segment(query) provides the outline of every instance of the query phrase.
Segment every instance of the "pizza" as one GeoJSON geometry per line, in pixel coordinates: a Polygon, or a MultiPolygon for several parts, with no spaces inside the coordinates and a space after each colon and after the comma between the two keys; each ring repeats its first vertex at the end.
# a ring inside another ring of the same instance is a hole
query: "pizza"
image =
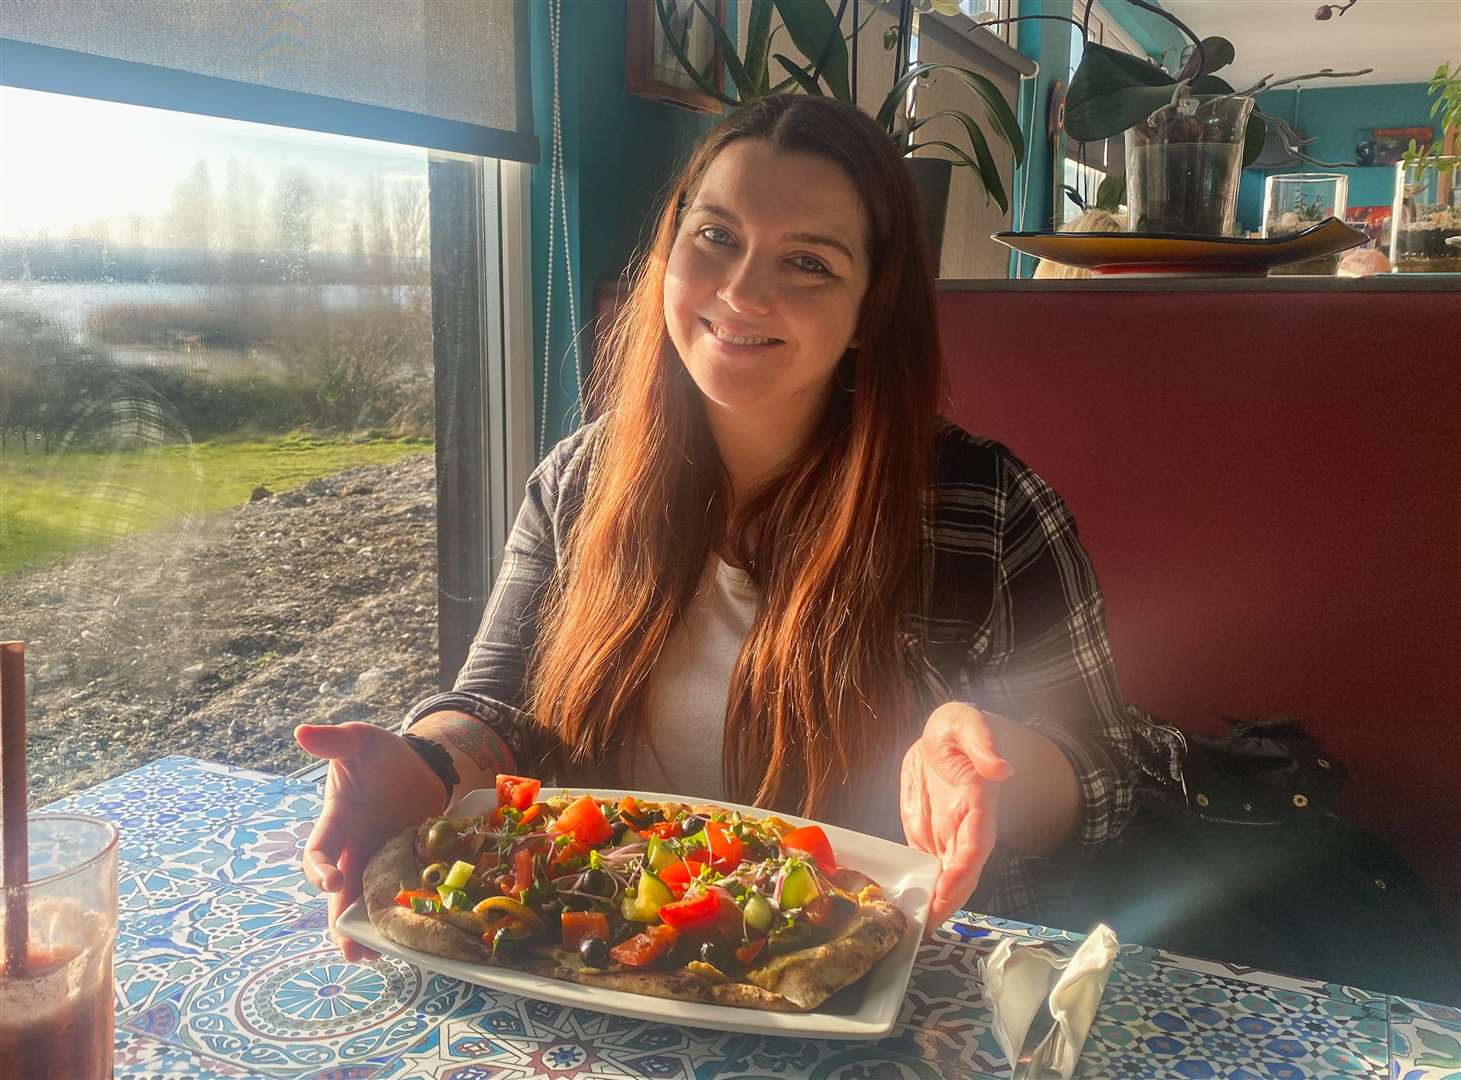
{"type": "Polygon", "coordinates": [[[908,919],[875,882],[855,869],[841,865],[824,831],[817,825],[794,826],[774,816],[753,817],[721,807],[561,794],[540,800],[541,784],[533,778],[498,776],[498,807],[489,816],[432,818],[389,839],[364,871],[364,898],[371,923],[392,942],[435,955],[507,967],[577,983],[668,998],[769,1010],[807,1011],[867,974],[908,930],[908,919]]]}

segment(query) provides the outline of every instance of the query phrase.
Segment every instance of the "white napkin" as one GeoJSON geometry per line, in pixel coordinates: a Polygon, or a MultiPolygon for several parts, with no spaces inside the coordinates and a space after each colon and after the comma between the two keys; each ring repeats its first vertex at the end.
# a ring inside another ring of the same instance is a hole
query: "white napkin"
{"type": "Polygon", "coordinates": [[[982,961],[985,997],[992,1010],[995,1037],[1013,1067],[1042,1000],[1047,998],[1055,1024],[1049,1038],[1059,1037],[1049,1065],[1065,1080],[1070,1080],[1106,986],[1119,945],[1113,932],[1103,924],[1094,928],[1069,962],[1046,949],[1012,938],[1006,938],[982,961]]]}

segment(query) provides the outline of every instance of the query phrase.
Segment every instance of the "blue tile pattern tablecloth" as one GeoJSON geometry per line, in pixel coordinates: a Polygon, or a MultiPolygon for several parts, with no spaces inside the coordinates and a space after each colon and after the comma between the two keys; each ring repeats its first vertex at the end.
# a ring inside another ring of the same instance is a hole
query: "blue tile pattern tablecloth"
{"type": "MultiPolygon", "coordinates": [[[[922,948],[896,1030],[878,1043],[823,1042],[688,1029],[571,1009],[438,977],[388,957],[371,965],[345,965],[327,936],[324,903],[298,872],[300,853],[320,803],[319,786],[180,757],[167,757],[50,806],[107,818],[122,829],[116,981],[117,1007],[116,1078],[188,1077],[432,1078],[446,1080],[594,1077],[873,1080],[1009,1077],[1009,1067],[992,1036],[977,974],[978,961],[1002,936],[1034,937],[1073,951],[1078,935],[968,914],[950,921],[922,948]]],[[[1182,957],[1139,946],[1123,946],[1076,1073],[1089,1078],[1461,1080],[1461,1010],[1182,957]]]]}

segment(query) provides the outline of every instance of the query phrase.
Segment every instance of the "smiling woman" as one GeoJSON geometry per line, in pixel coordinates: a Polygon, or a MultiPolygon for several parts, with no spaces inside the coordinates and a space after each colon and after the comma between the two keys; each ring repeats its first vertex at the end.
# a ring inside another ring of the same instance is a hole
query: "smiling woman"
{"type": "Polygon", "coordinates": [[[771,95],[740,109],[705,136],[670,189],[595,378],[591,423],[562,442],[534,473],[479,635],[452,691],[425,699],[410,712],[405,739],[361,726],[300,728],[300,742],[335,763],[333,787],[306,854],[306,872],[331,894],[335,916],[360,893],[359,869],[384,839],[501,773],[528,773],[571,786],[615,786],[766,806],[913,843],[941,860],[933,921],[965,903],[978,883],[982,909],[1024,917],[1059,918],[1071,862],[1116,836],[1129,812],[1142,723],[1126,711],[1113,673],[1096,579],[1061,500],[1007,449],[939,420],[942,380],[930,262],[912,182],[889,137],[858,109],[819,97],[771,95]]]}

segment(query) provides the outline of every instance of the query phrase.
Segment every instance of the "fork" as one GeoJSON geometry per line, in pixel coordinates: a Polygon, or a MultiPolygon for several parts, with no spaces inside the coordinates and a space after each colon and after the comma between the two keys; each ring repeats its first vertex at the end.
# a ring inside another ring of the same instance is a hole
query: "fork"
{"type": "Polygon", "coordinates": [[[1060,1036],[1046,996],[1041,1001],[1040,1006],[1027,1031],[1013,1069],[1012,1080],[1058,1080],[1059,1075],[1050,1065],[1054,1048],[1058,1045],[1060,1036]]]}

